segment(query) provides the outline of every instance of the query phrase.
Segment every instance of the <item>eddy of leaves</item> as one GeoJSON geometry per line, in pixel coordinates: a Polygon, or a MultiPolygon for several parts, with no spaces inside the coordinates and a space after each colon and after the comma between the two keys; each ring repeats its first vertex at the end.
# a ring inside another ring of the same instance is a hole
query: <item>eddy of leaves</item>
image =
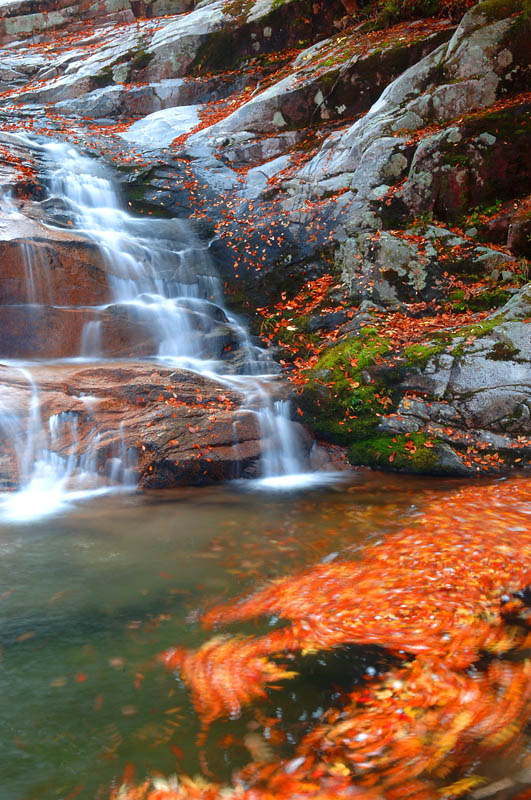
{"type": "Polygon", "coordinates": [[[182,779],[163,791],[147,786],[124,791],[119,800],[219,800],[270,800],[274,798],[383,800],[459,798],[484,782],[483,778],[463,772],[483,756],[518,746],[531,709],[531,664],[523,657],[531,644],[523,602],[510,597],[531,583],[531,482],[517,479],[484,488],[476,486],[457,492],[449,502],[432,504],[414,525],[367,549],[361,562],[337,562],[316,567],[300,575],[275,581],[253,596],[209,611],[202,620],[208,626],[244,621],[260,615],[276,614],[291,625],[261,637],[215,637],[196,651],[172,649],[160,656],[168,668],[179,668],[205,726],[218,717],[237,713],[243,705],[263,696],[269,684],[292,675],[270,659],[286,653],[323,650],[347,643],[377,644],[404,658],[403,665],[351,692],[342,708],[330,709],[298,746],[294,760],[251,764],[241,771],[233,788],[182,779]],[[500,656],[510,652],[511,660],[496,659],[484,666],[478,662],[486,652],[500,656]]]}

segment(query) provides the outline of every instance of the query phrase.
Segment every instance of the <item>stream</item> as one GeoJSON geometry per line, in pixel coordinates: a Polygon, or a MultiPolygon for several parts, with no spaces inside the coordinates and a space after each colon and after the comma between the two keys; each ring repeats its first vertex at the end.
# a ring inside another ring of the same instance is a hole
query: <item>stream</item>
{"type": "MultiPolygon", "coordinates": [[[[107,797],[110,784],[134,767],[137,780],[150,772],[195,774],[200,769],[195,739],[200,729],[186,689],[153,659],[161,650],[173,645],[196,646],[210,636],[194,622],[194,613],[218,600],[248,591],[267,580],[335,556],[356,557],[361,547],[404,526],[432,499],[448,497],[462,484],[366,472],[353,476],[347,485],[305,493],[251,493],[227,487],[134,494],[108,495],[57,516],[26,524],[0,523],[3,695],[9,698],[0,711],[3,747],[0,762],[3,799],[10,800],[94,799],[107,797]]],[[[289,734],[284,744],[274,748],[275,755],[290,755],[290,741],[301,736],[331,699],[331,690],[346,664],[330,664],[330,656],[319,669],[306,669],[303,676],[235,720],[219,721],[212,726],[205,751],[209,767],[218,778],[229,779],[232,770],[251,759],[243,743],[256,710],[279,718],[289,734]]],[[[383,658],[376,648],[359,648],[349,655],[348,676],[377,670],[383,658]]],[[[253,632],[268,627],[263,623],[249,627],[253,632]]]]}
{"type": "MultiPolygon", "coordinates": [[[[169,646],[196,648],[210,635],[198,626],[197,613],[215,603],[250,591],[271,579],[323,561],[358,558],[365,547],[406,526],[434,499],[442,503],[466,482],[361,471],[341,473],[313,469],[308,435],[293,420],[289,397],[278,390],[278,369],[273,359],[252,340],[243,321],[227,309],[208,247],[187,220],[157,220],[135,217],[126,210],[108,169],[66,144],[31,141],[39,153],[48,194],[47,211],[54,224],[97,243],[107,266],[110,300],[66,307],[51,296],[46,269],[29,247],[24,252],[26,296],[19,308],[28,317],[50,307],[67,332],[59,352],[19,359],[0,351],[0,435],[12,451],[16,477],[0,496],[0,548],[1,666],[5,701],[0,711],[3,748],[0,757],[1,797],[10,800],[106,800],[113,786],[155,775],[210,773],[218,781],[230,781],[232,772],[250,761],[257,746],[272,759],[289,758],[296,744],[348,687],[388,669],[391,657],[377,647],[342,647],[309,660],[297,678],[234,718],[213,723],[201,755],[195,742],[201,729],[187,689],[155,660],[169,646]],[[126,374],[127,356],[156,370],[162,366],[202,376],[244,396],[243,410],[255,420],[261,447],[257,475],[216,486],[140,492],[134,448],[119,440],[105,449],[96,411],[104,398],[67,386],[72,365],[96,371],[114,367],[126,374]],[[104,332],[109,316],[121,321],[138,346],[134,353],[116,354],[104,332]],[[45,393],[65,385],[71,409],[51,415],[45,393]],[[272,723],[281,736],[268,742],[272,723]]],[[[493,780],[511,770],[502,757],[484,770],[493,780]]],[[[18,210],[10,198],[3,198],[3,217],[17,219],[18,210]]],[[[241,632],[262,633],[273,623],[261,622],[238,627],[241,632]]]]}

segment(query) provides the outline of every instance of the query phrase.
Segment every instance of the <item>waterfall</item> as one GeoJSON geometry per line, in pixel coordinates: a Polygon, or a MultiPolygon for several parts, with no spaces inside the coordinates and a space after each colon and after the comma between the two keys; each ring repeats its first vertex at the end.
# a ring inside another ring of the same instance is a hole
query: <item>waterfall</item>
{"type": "MultiPolygon", "coordinates": [[[[221,321],[225,321],[241,352],[245,353],[243,368],[251,373],[274,372],[274,365],[261,349],[252,345],[247,332],[240,322],[224,308],[222,288],[208,253],[208,246],[198,241],[187,220],[170,220],[135,217],[123,209],[120,199],[104,166],[93,159],[83,156],[69,145],[52,142],[42,146],[50,175],[49,186],[51,195],[61,202],[75,230],[94,240],[105,256],[114,305],[121,307],[132,321],[143,323],[154,335],[154,347],[151,356],[167,360],[173,365],[192,369],[202,374],[216,375],[224,372],[212,357],[209,336],[214,335],[221,321]]],[[[92,320],[85,324],[82,339],[82,355],[86,357],[104,356],[104,351],[94,352],[98,338],[97,320],[92,320]]]]}
{"type": "MultiPolygon", "coordinates": [[[[141,330],[147,341],[142,358],[198,372],[245,394],[245,409],[257,415],[263,442],[260,485],[269,488],[289,487],[311,482],[316,476],[308,471],[299,427],[290,422],[289,400],[274,400],[273,384],[278,368],[265,351],[253,344],[245,326],[224,307],[222,287],[208,253],[208,245],[197,239],[188,220],[136,217],[125,211],[105,166],[83,155],[68,144],[49,142],[39,145],[48,176],[51,212],[60,227],[66,220],[73,231],[96,242],[105,259],[112,298],[107,305],[82,307],[84,322],[76,350],[69,357],[93,363],[110,358],[107,339],[102,333],[102,315],[111,312],[141,330]]],[[[36,516],[61,507],[66,497],[104,490],[95,455],[98,433],[93,431],[94,446],[84,450],[84,457],[78,457],[78,412],[74,411],[55,416],[44,422],[37,380],[32,377],[31,362],[20,367],[31,390],[26,429],[11,425],[11,435],[18,453],[19,492],[9,498],[10,515],[24,517],[25,509],[36,508],[36,516]],[[58,455],[55,451],[58,438],[67,436],[71,452],[58,455]]],[[[53,304],[45,268],[29,245],[24,252],[27,302],[38,310],[39,304],[53,304]]],[[[124,449],[109,456],[106,468],[107,488],[133,485],[134,466],[124,449]]],[[[11,424],[0,403],[0,425],[4,430],[11,424]]],[[[8,215],[17,215],[13,204],[3,208],[8,215]]]]}
{"type": "MultiPolygon", "coordinates": [[[[0,511],[3,518],[12,521],[24,521],[54,513],[67,506],[69,502],[109,491],[111,486],[103,481],[97,470],[97,459],[98,431],[92,431],[91,444],[81,455],[77,453],[79,441],[77,414],[69,412],[51,415],[44,423],[39,388],[29,369],[22,367],[16,367],[30,388],[30,403],[25,426],[21,425],[15,414],[0,405],[0,432],[14,440],[20,487],[19,491],[0,495],[0,511]],[[61,453],[57,452],[57,445],[66,441],[67,445],[61,453]]],[[[120,484],[124,487],[133,485],[130,473],[121,476],[120,484]]],[[[121,452],[121,464],[127,460],[121,452]]]]}
{"type": "MultiPolygon", "coordinates": [[[[103,251],[111,268],[110,279],[115,303],[126,308],[131,315],[146,320],[156,336],[154,356],[244,389],[249,398],[249,405],[258,416],[264,442],[262,469],[264,479],[273,487],[273,478],[280,486],[284,477],[290,475],[297,481],[306,475],[296,428],[290,423],[290,401],[273,401],[264,384],[264,374],[275,374],[276,367],[265,351],[253,345],[246,329],[224,306],[221,284],[215,272],[206,246],[198,242],[186,220],[157,220],[133,217],[122,208],[112,182],[101,164],[81,155],[69,145],[51,142],[45,148],[51,167],[50,191],[66,205],[76,229],[94,239],[103,251]],[[220,315],[226,318],[243,359],[240,370],[246,377],[228,375],[223,364],[214,360],[205,344],[219,322],[220,315]]],[[[95,339],[92,327],[83,340],[95,339]]]]}

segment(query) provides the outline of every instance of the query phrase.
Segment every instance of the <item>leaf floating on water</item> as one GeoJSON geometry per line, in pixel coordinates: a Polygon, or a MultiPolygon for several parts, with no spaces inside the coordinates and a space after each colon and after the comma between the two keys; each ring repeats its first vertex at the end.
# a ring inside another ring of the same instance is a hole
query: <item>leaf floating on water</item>
{"type": "Polygon", "coordinates": [[[443,789],[438,790],[438,794],[443,798],[459,797],[470,792],[470,790],[482,785],[486,782],[485,778],[473,775],[461,779],[443,789]]]}
{"type": "Polygon", "coordinates": [[[244,736],[243,741],[252,758],[256,762],[271,762],[275,760],[275,758],[272,747],[266,739],[258,733],[254,732],[249,732],[244,736]]]}
{"type": "Polygon", "coordinates": [[[162,793],[150,787],[140,795],[126,794],[122,800],[348,800],[449,800],[467,795],[479,800],[498,785],[482,786],[483,778],[466,773],[478,760],[520,745],[531,713],[531,664],[528,660],[530,614],[524,602],[531,579],[531,483],[520,479],[486,487],[475,486],[456,493],[443,504],[433,503],[415,524],[365,549],[359,562],[325,562],[296,576],[276,580],[254,595],[212,609],[201,619],[207,627],[246,621],[259,616],[269,616],[289,623],[261,637],[215,636],[194,652],[174,647],[159,656],[168,669],[178,669],[205,727],[219,717],[238,714],[243,706],[266,697],[266,689],[295,675],[278,662],[300,652],[315,653],[349,644],[376,644],[401,659],[402,664],[368,679],[344,695],[341,707],[324,710],[314,728],[300,741],[290,762],[265,760],[257,747],[252,762],[235,776],[235,785],[223,787],[182,777],[178,785],[162,793]]]}
{"type": "MultiPolygon", "coordinates": [[[[262,655],[273,646],[269,641],[250,638],[218,636],[196,651],[187,651],[181,648],[167,650],[159,656],[159,660],[170,670],[178,669],[184,681],[190,685],[195,707],[206,725],[221,716],[235,716],[239,714],[242,706],[257,698],[265,696],[265,686],[276,681],[293,677],[295,673],[275,664],[262,655]]],[[[277,642],[278,636],[273,633],[273,639],[277,642]]]]}
{"type": "Polygon", "coordinates": [[[34,630],[30,630],[18,636],[15,641],[21,643],[19,642],[27,641],[27,640],[32,638],[36,635],[36,631],[34,630]]]}

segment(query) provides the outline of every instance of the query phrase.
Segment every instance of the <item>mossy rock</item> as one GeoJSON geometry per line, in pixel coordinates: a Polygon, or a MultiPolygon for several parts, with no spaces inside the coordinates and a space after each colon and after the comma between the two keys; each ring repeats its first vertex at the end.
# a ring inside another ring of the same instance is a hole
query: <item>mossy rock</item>
{"type": "Polygon", "coordinates": [[[200,47],[193,62],[189,67],[188,74],[202,74],[206,71],[217,72],[233,69],[240,69],[250,59],[291,48],[303,49],[318,36],[329,36],[333,29],[333,21],[344,16],[344,8],[340,0],[286,0],[275,2],[267,14],[257,19],[248,19],[254,4],[251,0],[230,0],[225,7],[226,21],[223,28],[208,35],[200,47]],[[271,32],[266,36],[263,32],[269,28],[271,32]]]}
{"type": "Polygon", "coordinates": [[[430,359],[442,353],[446,348],[445,343],[435,344],[430,343],[418,343],[405,348],[401,354],[401,358],[405,361],[406,366],[421,369],[425,367],[430,359]]]}
{"type": "Polygon", "coordinates": [[[150,202],[145,196],[145,184],[134,183],[125,183],[123,187],[125,195],[130,206],[130,210],[142,215],[148,214],[152,215],[156,218],[162,218],[166,219],[174,218],[174,214],[169,210],[163,207],[150,202]]]}
{"type": "Polygon", "coordinates": [[[490,291],[484,291],[480,294],[466,298],[463,290],[456,290],[450,294],[447,306],[451,309],[457,312],[462,312],[471,311],[475,312],[493,310],[502,306],[510,299],[511,295],[509,291],[501,289],[495,289],[490,291]]]}
{"type": "Polygon", "coordinates": [[[368,466],[380,469],[389,469],[419,474],[446,474],[440,463],[434,441],[422,433],[412,433],[410,434],[393,436],[382,434],[352,444],[349,450],[349,457],[350,463],[356,466],[368,466]]]}
{"type": "Polygon", "coordinates": [[[350,338],[328,350],[322,355],[316,365],[315,370],[330,370],[334,372],[334,377],[337,381],[342,379],[341,371],[349,365],[352,369],[352,374],[372,365],[378,357],[385,355],[390,349],[390,343],[388,339],[380,336],[379,330],[371,325],[361,329],[358,336],[350,338]],[[354,359],[357,363],[355,367],[352,363],[354,359]]]}
{"type": "Polygon", "coordinates": [[[438,12],[440,4],[439,0],[405,0],[386,0],[381,9],[376,21],[377,28],[381,28],[388,27],[399,22],[399,21],[413,17],[420,17],[433,16],[438,12]]]}
{"type": "Polygon", "coordinates": [[[531,115],[531,103],[524,101],[522,103],[507,109],[500,109],[475,112],[465,117],[462,129],[465,139],[469,141],[482,133],[487,132],[499,139],[506,138],[510,140],[527,133],[531,115]]]}
{"type": "Polygon", "coordinates": [[[474,13],[478,15],[484,15],[489,23],[504,19],[520,11],[529,13],[531,9],[531,4],[530,0],[484,0],[474,7],[474,13]]]}
{"type": "Polygon", "coordinates": [[[134,56],[130,64],[130,68],[134,70],[141,70],[148,66],[151,61],[154,57],[153,53],[148,52],[144,49],[140,49],[134,56]]]}
{"type": "Polygon", "coordinates": [[[487,353],[486,358],[495,361],[513,361],[517,360],[520,353],[520,350],[512,344],[500,341],[494,344],[491,350],[487,353]]]}
{"type": "Polygon", "coordinates": [[[97,74],[92,77],[91,82],[91,89],[101,89],[114,84],[114,81],[111,66],[106,66],[97,74]]]}
{"type": "MultiPolygon", "coordinates": [[[[521,103],[513,105],[508,108],[476,112],[467,116],[459,123],[460,141],[456,142],[441,138],[438,147],[441,163],[439,174],[440,185],[433,209],[434,216],[441,221],[463,222],[470,213],[471,208],[487,207],[528,195],[531,172],[531,135],[530,131],[531,115],[531,104],[523,99],[521,103]],[[492,142],[487,145],[481,140],[485,133],[493,137],[492,142]],[[456,169],[461,173],[460,180],[456,181],[456,169]]],[[[525,71],[521,68],[515,69],[514,74],[519,75],[525,71]]]]}
{"type": "Polygon", "coordinates": [[[378,329],[366,326],[357,337],[351,338],[326,351],[312,370],[309,382],[304,389],[299,402],[305,419],[315,432],[327,440],[342,444],[349,444],[354,438],[370,436],[374,433],[383,414],[389,411],[394,402],[383,382],[377,379],[368,383],[365,372],[379,363],[391,348],[389,340],[380,336],[378,329]]]}

